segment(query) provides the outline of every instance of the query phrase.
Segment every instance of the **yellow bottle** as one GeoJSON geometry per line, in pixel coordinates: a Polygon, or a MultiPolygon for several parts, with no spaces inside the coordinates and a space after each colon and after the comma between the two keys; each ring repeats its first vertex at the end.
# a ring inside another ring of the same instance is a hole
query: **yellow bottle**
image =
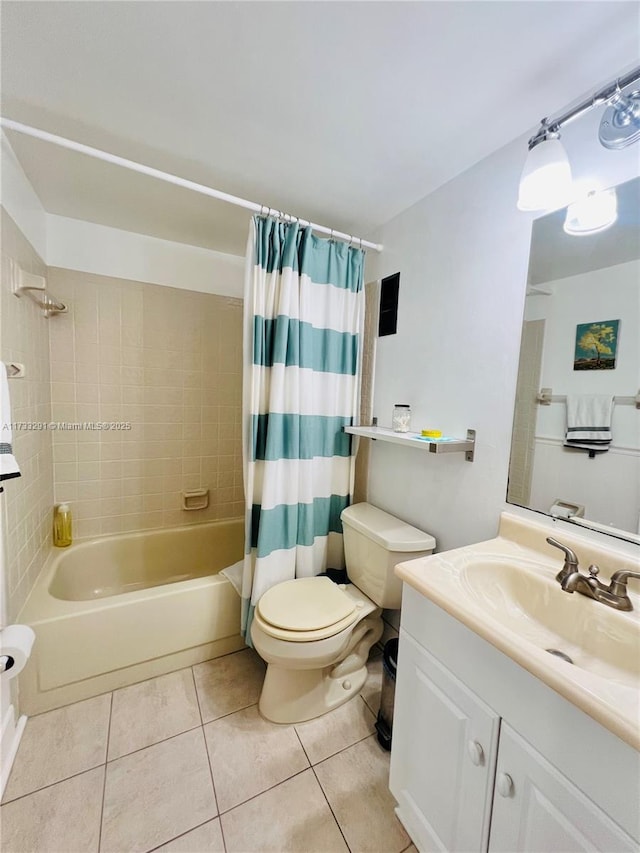
{"type": "Polygon", "coordinates": [[[72,545],[72,517],[70,508],[68,504],[62,503],[56,507],[54,516],[53,535],[54,545],[58,547],[66,547],[72,545]]]}

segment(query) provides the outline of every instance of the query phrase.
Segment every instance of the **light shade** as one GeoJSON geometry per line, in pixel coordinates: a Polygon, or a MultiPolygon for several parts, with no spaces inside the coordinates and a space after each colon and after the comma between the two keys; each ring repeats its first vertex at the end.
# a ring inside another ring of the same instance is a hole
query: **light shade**
{"type": "Polygon", "coordinates": [[[517,206],[521,210],[533,211],[544,210],[554,210],[566,205],[571,198],[572,182],[571,170],[568,158],[563,146],[557,137],[550,137],[538,143],[530,150],[521,176],[517,206]]]}
{"type": "Polygon", "coordinates": [[[586,235],[600,232],[611,226],[617,220],[617,199],[616,192],[613,188],[599,191],[592,190],[584,197],[569,205],[563,228],[566,233],[572,235],[586,235]]]}

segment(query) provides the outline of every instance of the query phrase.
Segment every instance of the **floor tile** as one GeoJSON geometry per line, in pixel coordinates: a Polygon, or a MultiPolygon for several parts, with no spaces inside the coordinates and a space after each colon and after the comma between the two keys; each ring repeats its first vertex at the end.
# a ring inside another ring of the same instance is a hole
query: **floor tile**
{"type": "Polygon", "coordinates": [[[225,849],[220,824],[220,820],[216,818],[193,830],[156,849],[153,853],[225,853],[225,849]]]}
{"type": "Polygon", "coordinates": [[[109,760],[148,746],[200,725],[200,716],[192,672],[188,668],[114,691],[108,751],[109,760]]]}
{"type": "Polygon", "coordinates": [[[375,717],[359,695],[338,708],[320,717],[295,726],[296,730],[311,764],[313,765],[366,737],[374,731],[375,717]]]}
{"type": "Polygon", "coordinates": [[[205,725],[204,730],[210,757],[219,809],[221,813],[283,781],[309,766],[293,726],[277,726],[260,718],[256,705],[205,725]]]}
{"type": "Polygon", "coordinates": [[[193,667],[202,717],[205,723],[254,704],[258,701],[264,678],[265,664],[253,649],[247,649],[200,664],[193,667]]]}
{"type": "Polygon", "coordinates": [[[111,762],[107,766],[101,851],[133,852],[146,851],[165,843],[215,817],[217,812],[202,730],[198,728],[111,762]]]}
{"type": "Polygon", "coordinates": [[[388,788],[389,755],[380,748],[374,737],[370,737],[318,764],[314,769],[351,850],[374,853],[400,853],[410,844],[410,840],[394,813],[395,802],[388,788]]]}
{"type": "Polygon", "coordinates": [[[66,780],[4,805],[0,809],[2,824],[2,849],[8,853],[59,853],[63,851],[77,853],[98,853],[104,774],[104,767],[99,767],[66,780]]]}
{"type": "Polygon", "coordinates": [[[377,716],[380,707],[380,703],[383,668],[383,659],[381,654],[370,658],[367,664],[368,672],[367,679],[360,693],[363,698],[372,712],[377,716]]]}
{"type": "Polygon", "coordinates": [[[411,843],[406,849],[403,853],[418,853],[417,849],[413,843],[411,843]]]}
{"type": "Polygon", "coordinates": [[[100,765],[105,761],[106,755],[111,695],[106,694],[29,718],[3,798],[5,802],[16,798],[100,765]]]}
{"type": "Polygon", "coordinates": [[[312,771],[308,770],[228,812],[221,817],[227,853],[248,853],[248,851],[264,853],[342,853],[348,849],[312,771]]]}

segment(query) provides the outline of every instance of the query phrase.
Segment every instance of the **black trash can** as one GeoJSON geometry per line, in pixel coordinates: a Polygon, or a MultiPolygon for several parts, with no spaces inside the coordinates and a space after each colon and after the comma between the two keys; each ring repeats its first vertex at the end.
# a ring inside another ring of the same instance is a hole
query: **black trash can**
{"type": "Polygon", "coordinates": [[[383,671],[380,708],[375,726],[377,731],[377,737],[380,744],[386,751],[391,749],[396,676],[398,651],[398,638],[390,639],[385,645],[383,652],[383,671]]]}

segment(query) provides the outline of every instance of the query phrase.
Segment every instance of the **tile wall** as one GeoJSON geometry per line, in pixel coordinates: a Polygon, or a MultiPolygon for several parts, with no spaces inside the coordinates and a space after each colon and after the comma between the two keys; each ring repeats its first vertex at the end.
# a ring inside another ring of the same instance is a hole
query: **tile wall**
{"type": "Polygon", "coordinates": [[[55,502],[68,501],[72,504],[75,538],[187,524],[243,515],[241,420],[242,355],[242,300],[54,268],[49,269],[50,290],[69,304],[69,314],[57,318],[50,331],[52,420],[64,423],[131,423],[131,429],[57,429],[53,434],[55,502]],[[180,507],[182,490],[209,488],[210,504],[207,510],[187,512],[180,507]]]}
{"type": "MultiPolygon", "coordinates": [[[[51,433],[45,430],[18,429],[13,431],[13,450],[23,476],[6,481],[1,502],[5,514],[7,610],[9,621],[15,620],[31,589],[44,563],[51,540],[53,494],[51,433]]],[[[4,362],[16,361],[25,364],[26,378],[9,380],[12,421],[48,424],[51,418],[51,406],[49,376],[49,332],[57,318],[46,319],[39,308],[27,297],[17,298],[11,291],[9,265],[10,258],[27,272],[43,276],[47,274],[45,265],[6,212],[2,208],[2,247],[0,356],[4,362]]]]}

